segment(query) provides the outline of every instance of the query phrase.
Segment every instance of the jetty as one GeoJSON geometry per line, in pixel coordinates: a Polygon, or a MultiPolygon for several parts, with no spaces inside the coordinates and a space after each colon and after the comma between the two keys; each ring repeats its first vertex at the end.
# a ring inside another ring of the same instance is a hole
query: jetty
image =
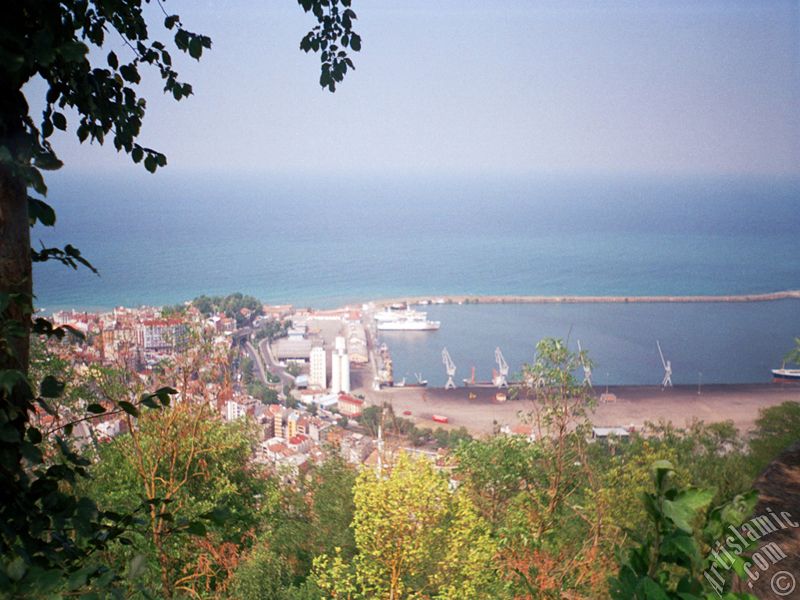
{"type": "Polygon", "coordinates": [[[599,296],[564,295],[557,296],[535,295],[464,295],[420,296],[397,299],[381,299],[374,302],[376,306],[385,307],[400,303],[415,304],[464,304],[473,303],[496,304],[532,304],[631,303],[724,303],[765,302],[792,299],[800,299],[800,290],[785,290],[774,292],[751,294],[711,295],[695,295],[599,296]]]}

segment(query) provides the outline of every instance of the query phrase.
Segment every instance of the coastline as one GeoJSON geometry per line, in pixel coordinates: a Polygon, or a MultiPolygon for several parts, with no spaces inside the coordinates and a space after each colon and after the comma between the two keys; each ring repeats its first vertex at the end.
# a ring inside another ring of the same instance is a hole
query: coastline
{"type": "Polygon", "coordinates": [[[672,296],[668,295],[640,296],[574,296],[506,295],[450,295],[414,296],[399,298],[388,298],[371,301],[377,307],[385,307],[393,304],[405,302],[409,304],[458,304],[473,303],[496,304],[566,304],[661,303],[727,303],[766,302],[790,299],[800,299],[800,290],[786,290],[776,292],[753,294],[707,295],[672,296]]]}

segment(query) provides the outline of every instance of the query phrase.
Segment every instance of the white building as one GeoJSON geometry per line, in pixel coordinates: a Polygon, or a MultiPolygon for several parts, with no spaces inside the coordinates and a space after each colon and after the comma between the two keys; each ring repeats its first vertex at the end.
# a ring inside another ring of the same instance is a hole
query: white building
{"type": "Polygon", "coordinates": [[[326,389],[327,385],[327,361],[325,349],[320,346],[315,346],[310,353],[310,368],[308,384],[312,388],[326,389]]]}
{"type": "Polygon", "coordinates": [[[242,405],[237,402],[228,400],[225,405],[226,413],[226,419],[229,421],[234,421],[246,415],[246,408],[242,405]]]}
{"type": "Polygon", "coordinates": [[[350,393],[350,364],[348,355],[346,349],[346,342],[344,337],[338,336],[335,339],[335,347],[332,353],[331,362],[332,360],[331,373],[331,392],[335,394],[342,392],[350,393]]]}

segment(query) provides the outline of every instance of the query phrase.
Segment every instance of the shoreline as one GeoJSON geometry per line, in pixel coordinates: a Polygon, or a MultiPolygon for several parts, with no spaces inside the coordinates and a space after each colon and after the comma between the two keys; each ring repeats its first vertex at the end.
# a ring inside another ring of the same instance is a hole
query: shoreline
{"type": "Polygon", "coordinates": [[[384,307],[398,303],[438,305],[447,304],[599,304],[654,303],[729,303],[766,302],[790,299],[800,299],[800,290],[786,290],[776,292],[753,294],[706,295],[695,295],[609,296],[581,296],[573,295],[553,296],[531,295],[449,295],[411,296],[400,298],[388,298],[370,301],[377,307],[384,307]]]}
{"type": "MultiPolygon", "coordinates": [[[[648,303],[656,304],[683,303],[738,303],[767,302],[785,300],[800,300],[800,289],[761,293],[706,295],[572,295],[473,294],[450,294],[412,295],[363,300],[355,300],[332,308],[320,308],[309,304],[295,303],[288,304],[297,309],[307,309],[322,311],[348,310],[361,305],[371,304],[379,308],[387,307],[392,304],[401,303],[429,305],[464,304],[625,304],[648,303]]],[[[60,311],[70,311],[88,313],[99,313],[111,311],[118,307],[135,308],[153,307],[161,309],[174,303],[132,304],[127,303],[110,307],[100,306],[82,306],[57,304],[53,307],[39,307],[36,311],[48,314],[60,311]]],[[[262,301],[265,306],[271,306],[275,303],[262,301]]],[[[191,302],[190,298],[176,304],[183,304],[191,302]]]]}
{"type": "MultiPolygon", "coordinates": [[[[611,385],[607,389],[614,397],[613,402],[599,402],[590,414],[590,420],[596,427],[634,427],[641,430],[647,423],[670,422],[682,428],[696,420],[712,423],[731,421],[737,429],[745,434],[754,428],[761,409],[800,399],[800,384],[756,383],[743,384],[676,385],[665,390],[657,385],[611,385]]],[[[371,405],[380,406],[385,402],[391,403],[397,414],[412,413],[404,416],[412,419],[416,425],[434,429],[442,425],[432,420],[432,414],[448,416],[447,428],[465,427],[472,433],[478,435],[490,434],[497,425],[514,425],[520,423],[519,413],[529,411],[533,406],[530,398],[499,402],[495,400],[496,388],[469,388],[461,386],[451,390],[440,388],[389,388],[379,391],[366,391],[366,398],[371,405]]],[[[606,386],[596,386],[591,393],[598,399],[606,391],[606,386]]]]}

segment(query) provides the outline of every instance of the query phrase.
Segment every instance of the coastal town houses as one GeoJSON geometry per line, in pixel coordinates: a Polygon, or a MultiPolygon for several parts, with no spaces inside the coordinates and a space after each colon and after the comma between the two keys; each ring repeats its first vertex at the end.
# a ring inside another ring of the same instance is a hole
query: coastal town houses
{"type": "Polygon", "coordinates": [[[364,401],[344,393],[339,394],[337,404],[339,412],[344,416],[351,418],[357,418],[361,416],[364,406],[364,401]]]}

